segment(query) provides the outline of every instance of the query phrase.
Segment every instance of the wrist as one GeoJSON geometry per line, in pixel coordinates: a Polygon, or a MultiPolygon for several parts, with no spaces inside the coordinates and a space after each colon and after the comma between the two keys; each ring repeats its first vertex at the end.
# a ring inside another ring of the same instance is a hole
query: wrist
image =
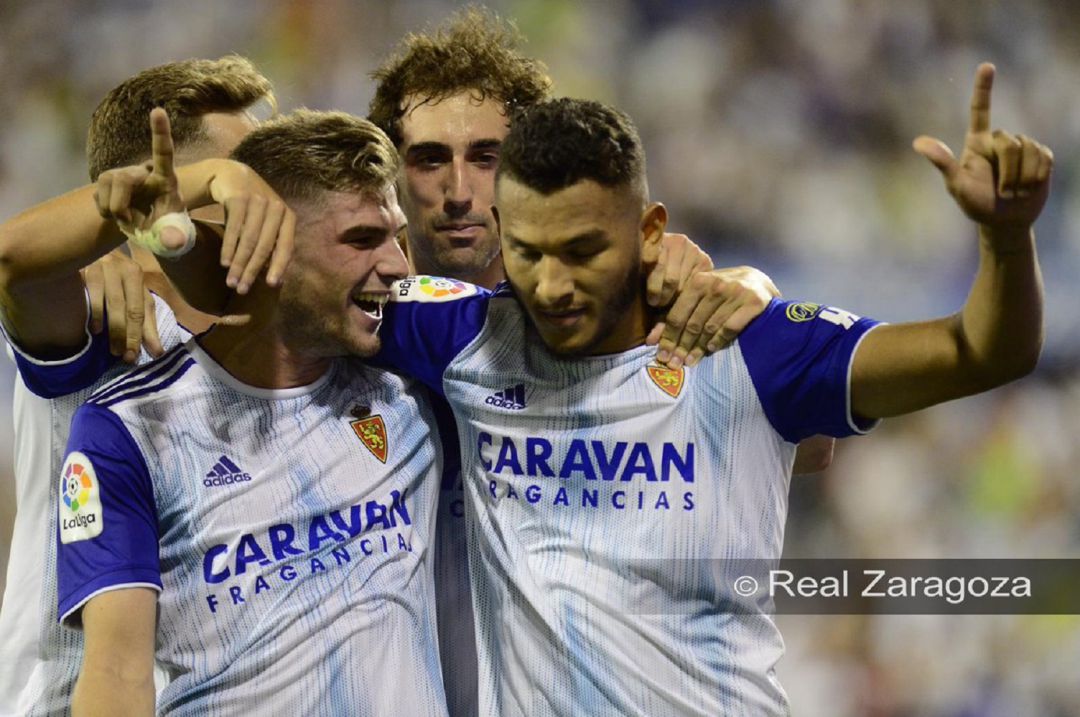
{"type": "Polygon", "coordinates": [[[213,158],[195,162],[176,169],[180,193],[187,209],[194,209],[216,203],[213,197],[213,182],[223,172],[228,172],[229,160],[218,158],[213,158]]]}
{"type": "Polygon", "coordinates": [[[996,255],[1005,255],[1030,252],[1033,247],[1034,239],[1033,229],[1031,225],[1017,225],[1001,226],[979,225],[979,232],[980,242],[984,248],[996,255]]]}

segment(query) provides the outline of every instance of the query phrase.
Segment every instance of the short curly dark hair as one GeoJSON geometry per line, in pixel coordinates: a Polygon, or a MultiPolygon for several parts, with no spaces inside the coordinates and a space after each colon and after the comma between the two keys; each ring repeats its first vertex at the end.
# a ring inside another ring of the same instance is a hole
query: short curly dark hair
{"type": "Polygon", "coordinates": [[[404,104],[407,97],[415,94],[425,102],[436,102],[462,91],[475,91],[481,98],[492,97],[506,104],[508,108],[527,106],[545,99],[552,88],[545,65],[537,60],[525,57],[517,50],[523,38],[514,25],[481,7],[470,5],[452,16],[446,24],[431,32],[406,35],[397,52],[371,75],[377,84],[375,94],[369,106],[369,119],[386,132],[397,148],[402,142],[400,122],[406,108],[404,104]]]}
{"type": "Polygon", "coordinates": [[[587,179],[608,187],[638,186],[645,191],[646,162],[641,140],[631,119],[620,111],[595,101],[561,98],[544,102],[517,111],[512,115],[508,136],[503,140],[496,177],[509,176],[528,187],[544,194],[549,194],[587,179]]]}

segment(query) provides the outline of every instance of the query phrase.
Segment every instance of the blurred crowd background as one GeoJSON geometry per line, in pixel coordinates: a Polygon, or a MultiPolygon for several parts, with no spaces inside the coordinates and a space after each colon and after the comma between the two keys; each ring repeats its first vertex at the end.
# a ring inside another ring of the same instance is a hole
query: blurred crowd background
{"type": "MultiPolygon", "coordinates": [[[[914,136],[931,133],[958,149],[964,133],[973,69],[984,58],[998,65],[992,123],[1034,136],[1054,149],[1057,160],[1052,198],[1037,227],[1047,293],[1047,340],[1037,373],[1006,389],[885,423],[872,438],[841,441],[831,469],[793,482],[786,552],[801,557],[1080,557],[1080,439],[1080,80],[1080,5],[1050,0],[708,0],[490,0],[488,6],[518,22],[530,53],[548,63],[557,94],[602,99],[625,109],[639,124],[648,154],[652,195],[669,206],[673,226],[705,245],[720,265],[751,263],[769,272],[787,296],[826,302],[889,321],[941,316],[959,308],[975,268],[975,233],[948,197],[935,170],[909,147],[914,136]]],[[[0,219],[87,181],[82,142],[90,113],[104,92],[138,69],[174,59],[239,52],[252,58],[274,83],[284,110],[301,105],[365,113],[373,89],[368,75],[404,33],[445,19],[457,4],[439,1],[275,0],[245,2],[129,0],[5,0],[0,12],[0,219]]],[[[799,715],[971,717],[1080,715],[1080,618],[1073,616],[780,616],[788,650],[779,672],[799,715]]],[[[0,566],[5,562],[13,512],[10,409],[0,411],[0,566]]],[[[0,393],[9,406],[12,364],[0,361],[0,393]]]]}

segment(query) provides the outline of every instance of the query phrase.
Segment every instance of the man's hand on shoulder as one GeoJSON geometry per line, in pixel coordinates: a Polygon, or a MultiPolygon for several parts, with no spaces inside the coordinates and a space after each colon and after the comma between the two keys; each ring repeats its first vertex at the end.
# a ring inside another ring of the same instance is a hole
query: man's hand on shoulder
{"type": "Polygon", "coordinates": [[[703,357],[729,345],[750,322],[764,311],[773,297],[779,296],[780,292],[766,274],[752,267],[741,266],[699,272],[690,277],[678,293],[663,322],[654,327],[646,341],[649,345],[658,344],[657,360],[674,368],[684,364],[693,366],[703,357]]]}
{"type": "Polygon", "coordinates": [[[83,270],[82,275],[90,299],[90,331],[96,335],[102,331],[107,320],[110,352],[128,363],[135,363],[141,346],[145,346],[150,355],[157,357],[164,353],[158,333],[154,298],[144,286],[143,270],[134,259],[117,248],[83,270]]]}

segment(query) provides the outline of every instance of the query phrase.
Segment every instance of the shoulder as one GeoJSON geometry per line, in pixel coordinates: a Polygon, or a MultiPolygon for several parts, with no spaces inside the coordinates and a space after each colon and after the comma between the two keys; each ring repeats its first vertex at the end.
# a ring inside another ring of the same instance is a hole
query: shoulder
{"type": "Polygon", "coordinates": [[[115,410],[121,403],[142,402],[159,399],[163,392],[186,374],[197,362],[184,344],[175,347],[158,359],[140,366],[101,387],[88,398],[87,404],[115,410]]]}

